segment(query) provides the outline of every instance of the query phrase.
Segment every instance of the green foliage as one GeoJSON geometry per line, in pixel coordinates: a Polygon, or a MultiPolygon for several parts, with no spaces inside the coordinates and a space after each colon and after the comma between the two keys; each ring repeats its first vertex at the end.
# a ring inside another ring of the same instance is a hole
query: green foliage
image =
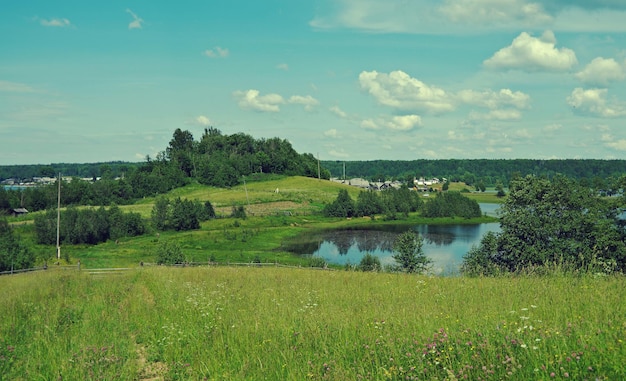
{"type": "Polygon", "coordinates": [[[399,266],[401,270],[410,273],[423,273],[429,270],[432,262],[432,260],[425,255],[423,251],[423,237],[412,231],[406,231],[398,236],[394,242],[393,247],[395,254],[392,256],[399,266]]]}
{"type": "Polygon", "coordinates": [[[494,266],[504,271],[525,271],[530,268],[550,266],[556,264],[581,271],[601,272],[626,271],[626,246],[624,242],[626,235],[622,221],[618,219],[619,205],[612,200],[598,197],[596,192],[570,179],[560,176],[555,177],[552,181],[542,178],[528,176],[523,178],[517,178],[511,182],[509,196],[502,206],[501,232],[494,236],[486,236],[479,247],[468,254],[466,267],[469,273],[482,272],[490,275],[494,266]]]}
{"type": "Polygon", "coordinates": [[[384,211],[382,203],[378,193],[371,190],[359,192],[357,199],[355,208],[355,212],[356,216],[369,216],[371,217],[377,214],[381,214],[384,211]]]}
{"type": "Polygon", "coordinates": [[[347,218],[355,216],[355,204],[353,200],[346,189],[341,189],[338,194],[336,200],[329,204],[324,207],[323,214],[328,217],[340,217],[347,218]]]}
{"type": "Polygon", "coordinates": [[[430,218],[441,217],[455,217],[472,218],[481,216],[481,211],[477,201],[468,198],[464,196],[459,192],[454,192],[450,191],[437,193],[436,197],[425,204],[423,210],[423,215],[430,218]]]}
{"type": "Polygon", "coordinates": [[[0,218],[0,271],[16,270],[30,268],[34,265],[35,259],[34,255],[13,231],[13,230],[5,218],[0,218]]]}
{"type": "Polygon", "coordinates": [[[233,204],[230,216],[232,218],[243,219],[244,221],[247,217],[247,215],[245,209],[243,205],[235,206],[233,204]]]}
{"type": "Polygon", "coordinates": [[[182,251],[181,247],[177,243],[170,241],[163,241],[157,246],[155,255],[157,264],[164,265],[169,265],[180,264],[185,262],[185,258],[182,251]]]}
{"type": "Polygon", "coordinates": [[[204,208],[200,203],[185,199],[177,198],[174,201],[172,205],[172,211],[170,221],[171,227],[178,231],[200,229],[200,221],[204,208]]]}
{"type": "Polygon", "coordinates": [[[376,256],[369,253],[366,253],[363,257],[359,263],[358,268],[361,271],[372,271],[377,272],[382,270],[380,259],[376,256]]]}
{"type": "MultiPolygon", "coordinates": [[[[96,209],[79,209],[71,207],[61,212],[60,227],[60,242],[74,244],[95,244],[107,241],[109,239],[116,239],[124,237],[131,237],[144,234],[146,230],[143,220],[138,213],[124,213],[116,205],[107,210],[103,207],[96,209]]],[[[50,209],[44,213],[35,216],[34,222],[37,244],[56,244],[57,212],[50,209]]]]}

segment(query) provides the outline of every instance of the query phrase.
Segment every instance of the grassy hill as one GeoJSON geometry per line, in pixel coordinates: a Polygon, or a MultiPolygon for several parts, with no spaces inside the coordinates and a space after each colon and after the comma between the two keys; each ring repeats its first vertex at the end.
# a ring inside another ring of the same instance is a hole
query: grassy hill
{"type": "Polygon", "coordinates": [[[549,277],[471,278],[436,278],[398,274],[383,274],[303,269],[210,267],[198,268],[153,268],[134,269],[119,275],[99,276],[73,270],[58,270],[0,278],[0,378],[14,380],[51,379],[76,380],[362,380],[462,380],[543,379],[620,380],[625,374],[626,305],[623,292],[626,286],[624,277],[595,277],[558,274],[549,277]]]}
{"type": "MultiPolygon", "coordinates": [[[[74,264],[78,259],[86,268],[138,266],[140,262],[154,262],[156,246],[165,239],[178,242],[189,262],[249,262],[255,259],[264,262],[279,262],[289,264],[303,264],[303,259],[280,250],[281,244],[286,239],[294,237],[306,229],[339,227],[373,222],[363,219],[349,221],[324,218],[319,213],[325,204],[334,201],[340,189],[346,189],[355,201],[361,189],[339,183],[297,176],[275,178],[264,181],[253,181],[231,188],[216,188],[195,183],[172,191],[163,196],[173,199],[178,198],[211,202],[220,217],[229,217],[233,206],[245,206],[248,219],[238,220],[230,218],[220,218],[204,222],[199,230],[180,232],[169,231],[160,233],[152,232],[140,237],[126,238],[97,245],[64,245],[61,252],[68,255],[74,264]]],[[[36,245],[32,223],[35,213],[23,217],[14,225],[22,237],[27,240],[37,253],[51,257],[57,254],[55,247],[36,245]]],[[[156,198],[150,197],[138,201],[134,204],[119,206],[126,211],[138,212],[144,219],[149,219],[156,198]]],[[[411,223],[426,222],[414,216],[411,223]]],[[[462,189],[460,184],[453,184],[452,189],[462,189]]],[[[468,197],[486,196],[468,193],[468,197]]],[[[498,201],[493,194],[489,196],[492,201],[498,201]]],[[[427,220],[432,223],[437,221],[427,220]]]]}

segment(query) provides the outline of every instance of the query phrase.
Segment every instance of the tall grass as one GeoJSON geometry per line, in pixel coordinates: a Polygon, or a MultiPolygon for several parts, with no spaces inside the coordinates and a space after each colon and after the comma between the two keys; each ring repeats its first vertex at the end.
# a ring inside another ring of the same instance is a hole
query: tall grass
{"type": "Polygon", "coordinates": [[[529,379],[624,379],[626,351],[626,307],[624,278],[560,275],[548,277],[472,278],[447,278],[300,269],[264,268],[158,268],[135,269],[124,274],[99,277],[82,272],[48,272],[0,278],[0,378],[15,380],[52,379],[75,380],[91,379],[164,380],[194,379],[221,380],[345,380],[468,379],[472,380],[529,379]]]}

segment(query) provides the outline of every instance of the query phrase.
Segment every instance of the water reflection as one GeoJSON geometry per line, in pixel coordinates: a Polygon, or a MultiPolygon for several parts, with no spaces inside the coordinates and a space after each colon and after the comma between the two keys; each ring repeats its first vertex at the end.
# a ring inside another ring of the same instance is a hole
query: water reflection
{"type": "Polygon", "coordinates": [[[412,229],[419,233],[424,239],[424,253],[433,260],[433,271],[437,274],[456,274],[464,256],[474,244],[478,244],[483,235],[490,230],[496,232],[500,230],[498,222],[489,224],[465,225],[420,225],[412,227],[377,227],[377,230],[337,230],[320,232],[307,237],[300,237],[296,245],[290,245],[284,249],[300,254],[307,254],[322,257],[329,263],[342,265],[349,264],[357,265],[366,253],[378,256],[383,265],[395,263],[392,257],[393,251],[393,244],[398,234],[408,229],[412,229]]]}

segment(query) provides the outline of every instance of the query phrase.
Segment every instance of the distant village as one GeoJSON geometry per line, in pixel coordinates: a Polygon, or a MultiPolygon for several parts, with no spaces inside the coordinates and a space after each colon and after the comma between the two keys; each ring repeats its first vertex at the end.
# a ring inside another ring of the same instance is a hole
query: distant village
{"type": "MultiPolygon", "coordinates": [[[[405,183],[398,181],[372,182],[362,178],[343,179],[335,178],[331,178],[331,181],[349,185],[365,189],[379,191],[391,188],[399,188],[405,183]]],[[[432,186],[440,183],[444,183],[448,180],[445,178],[440,179],[438,178],[434,178],[426,179],[422,177],[418,179],[414,177],[412,190],[424,192],[432,191],[432,186]]]]}
{"type": "MultiPolygon", "coordinates": [[[[9,188],[13,187],[18,188],[34,187],[38,186],[54,184],[56,183],[57,179],[56,177],[34,177],[28,181],[25,181],[11,178],[1,181],[0,184],[9,188]]],[[[65,182],[71,182],[74,178],[70,176],[63,176],[62,179],[65,182]]],[[[95,178],[88,177],[90,178],[81,178],[80,180],[89,182],[93,182],[95,178]]],[[[100,180],[100,177],[96,177],[94,181],[100,180]]]]}

